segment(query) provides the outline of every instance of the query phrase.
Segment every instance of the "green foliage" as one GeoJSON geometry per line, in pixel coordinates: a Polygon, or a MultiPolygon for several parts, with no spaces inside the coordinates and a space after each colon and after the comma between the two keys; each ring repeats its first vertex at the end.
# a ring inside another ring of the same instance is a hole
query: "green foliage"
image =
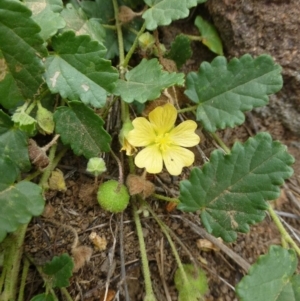
{"type": "Polygon", "coordinates": [[[195,24],[200,32],[202,39],[202,43],[205,45],[212,51],[219,55],[223,55],[223,49],[221,40],[217,32],[215,27],[211,24],[203,19],[201,16],[197,16],[195,20],[195,24]]]}
{"type": "Polygon", "coordinates": [[[196,268],[191,264],[184,264],[183,267],[185,274],[183,277],[181,270],[178,268],[175,273],[174,280],[176,288],[179,294],[178,297],[178,301],[195,301],[204,300],[204,295],[208,289],[208,285],[206,276],[204,272],[201,268],[196,268]],[[185,276],[188,280],[186,282],[185,276]]]}
{"type": "Polygon", "coordinates": [[[143,59],[141,63],[130,71],[125,74],[126,81],[119,79],[114,93],[121,96],[124,101],[130,103],[135,100],[141,103],[143,103],[148,100],[152,100],[159,97],[162,90],[166,88],[174,85],[178,85],[182,86],[184,82],[184,74],[169,73],[163,70],[157,59],[152,59],[148,61],[143,59]]]}
{"type": "Polygon", "coordinates": [[[52,93],[59,93],[64,97],[73,100],[80,98],[85,104],[89,104],[95,107],[102,107],[105,105],[107,94],[113,90],[118,76],[116,69],[111,66],[111,62],[105,59],[106,48],[103,45],[91,40],[90,36],[77,36],[72,32],[68,31],[52,39],[52,44],[55,54],[48,57],[45,62],[46,70],[46,80],[49,88],[52,93]]]}
{"type": "Polygon", "coordinates": [[[58,30],[66,26],[66,24],[60,14],[63,8],[62,0],[24,0],[25,5],[32,11],[32,19],[40,26],[41,30],[39,34],[43,39],[45,41],[57,33],[58,30]]]}
{"type": "Polygon", "coordinates": [[[18,1],[2,0],[0,2],[0,96],[0,104],[7,109],[16,107],[16,105],[28,98],[33,98],[43,81],[42,76],[44,68],[39,54],[46,55],[46,50],[43,46],[43,40],[38,34],[40,30],[39,26],[31,19],[31,11],[18,1]]]}
{"type": "Polygon", "coordinates": [[[237,235],[236,232],[249,232],[249,225],[256,223],[264,219],[267,206],[266,201],[275,199],[279,197],[280,191],[279,185],[283,184],[284,180],[291,176],[293,171],[290,165],[294,162],[294,158],[286,152],[286,148],[278,142],[274,142],[268,133],[261,133],[251,138],[243,145],[239,143],[235,143],[230,154],[224,155],[222,151],[216,150],[210,155],[210,161],[203,166],[202,170],[198,168],[194,168],[191,173],[189,180],[181,181],[180,186],[180,203],[177,209],[193,212],[201,209],[201,220],[208,231],[217,237],[222,237],[225,241],[230,242],[234,241],[237,235]]]}
{"type": "Polygon", "coordinates": [[[167,55],[167,57],[176,62],[177,68],[181,68],[181,67],[192,55],[191,43],[189,38],[184,35],[181,34],[177,36],[176,37],[171,46],[171,49],[167,55]]]}
{"type": "Polygon", "coordinates": [[[226,58],[221,56],[216,58],[210,63],[205,62],[201,64],[198,73],[192,72],[187,75],[186,85],[187,87],[185,93],[194,103],[198,104],[197,109],[197,120],[201,122],[206,130],[210,132],[242,124],[245,119],[243,112],[248,111],[255,107],[261,107],[268,103],[268,95],[278,92],[282,86],[281,67],[273,62],[272,58],[267,55],[262,55],[256,58],[253,58],[247,54],[238,59],[234,58],[228,64],[226,58]]]}
{"type": "Polygon", "coordinates": [[[37,122],[34,118],[27,114],[25,110],[27,107],[26,103],[25,106],[18,107],[15,112],[12,116],[12,121],[16,124],[17,124],[20,129],[28,134],[28,135],[33,136],[36,132],[36,126],[37,122]]]}
{"type": "Polygon", "coordinates": [[[51,294],[48,294],[45,293],[37,295],[30,300],[31,301],[54,301],[58,300],[51,294]]]}
{"type": "MultiPolygon", "coordinates": [[[[162,25],[169,25],[172,21],[184,18],[189,15],[189,9],[196,6],[199,1],[195,0],[184,0],[180,1],[176,0],[144,0],[149,7],[142,16],[145,20],[147,30],[153,30],[162,25]]],[[[200,1],[203,2],[205,1],[200,1]]]]}
{"type": "Polygon", "coordinates": [[[74,265],[72,258],[67,254],[63,254],[59,256],[54,256],[52,260],[43,267],[43,272],[47,275],[51,277],[52,286],[53,288],[58,287],[60,288],[69,286],[69,279],[72,275],[72,272],[74,265]]]}
{"type": "Polygon", "coordinates": [[[300,300],[300,275],[295,275],[298,263],[298,261],[294,250],[288,250],[278,246],[271,246],[268,253],[265,255],[260,256],[256,263],[251,268],[247,276],[243,278],[236,288],[237,293],[241,301],[250,301],[254,300],[259,301],[295,301],[300,300]]]}
{"type": "Polygon", "coordinates": [[[106,152],[110,150],[110,146],[109,145],[111,140],[110,136],[103,128],[104,121],[89,108],[83,104],[77,101],[69,102],[69,107],[59,107],[54,114],[54,119],[56,126],[55,131],[61,135],[61,139],[64,144],[69,144],[77,156],[83,154],[87,159],[98,156],[102,151],[106,152]]]}
{"type": "MultiPolygon", "coordinates": [[[[4,186],[5,182],[0,183],[0,187],[3,189],[0,192],[0,204],[1,208],[0,215],[0,242],[4,239],[7,233],[10,232],[16,231],[18,227],[22,224],[28,223],[32,216],[36,216],[40,215],[43,211],[44,207],[44,200],[42,196],[42,191],[41,187],[33,183],[25,181],[23,181],[14,185],[10,185],[4,186]]],[[[11,180],[13,175],[10,170],[8,174],[11,180]]],[[[0,162],[1,165],[1,159],[0,162]]]]}

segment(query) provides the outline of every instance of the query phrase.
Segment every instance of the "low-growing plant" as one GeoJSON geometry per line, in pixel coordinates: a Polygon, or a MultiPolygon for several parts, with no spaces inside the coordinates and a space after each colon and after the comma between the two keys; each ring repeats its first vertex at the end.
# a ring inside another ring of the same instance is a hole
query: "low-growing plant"
{"type": "MultiPolygon", "coordinates": [[[[206,276],[197,262],[183,264],[175,246],[180,242],[144,199],[149,197],[172,202],[180,211],[197,213],[207,232],[227,243],[235,241],[238,233],[247,233],[251,225],[261,222],[268,212],[282,235],[282,246],[271,246],[268,253],[260,257],[236,287],[237,297],[241,300],[300,300],[300,277],[295,273],[300,249],[282,225],[272,207],[272,201],[279,197],[281,184],[292,175],[294,159],[280,142],[274,141],[269,133],[263,132],[251,137],[244,143],[236,142],[230,150],[218,136],[217,131],[242,125],[245,121],[244,112],[267,105],[271,94],[278,92],[282,86],[281,67],[268,55],[253,57],[247,54],[229,61],[223,56],[222,44],[215,27],[198,15],[194,23],[199,32],[198,36],[183,34],[177,35],[169,49],[159,41],[157,28],[170,25],[174,21],[188,17],[190,10],[206,0],[179,1],[175,0],[97,0],[93,1],[31,0],[0,0],[0,7],[0,140],[0,235],[2,263],[2,272],[0,280],[0,300],[23,300],[25,282],[30,262],[28,258],[24,261],[21,285],[18,285],[25,233],[32,217],[41,215],[45,207],[44,193],[49,187],[49,178],[69,147],[76,156],[82,156],[89,160],[88,171],[97,177],[109,169],[101,158],[104,152],[111,154],[119,168],[119,179],[100,184],[98,196],[100,204],[114,213],[126,208],[129,196],[140,246],[145,286],[145,300],[158,300],[153,291],[140,218],[140,212],[151,214],[168,240],[178,266],[174,281],[178,292],[178,300],[202,300],[207,290],[206,276]],[[201,63],[197,72],[182,73],[178,71],[192,55],[191,43],[201,42],[217,55],[212,61],[201,63]],[[146,173],[157,174],[164,170],[173,176],[179,176],[180,184],[178,192],[171,196],[156,193],[154,184],[146,178],[146,173]],[[203,164],[195,163],[195,151],[188,148],[201,146],[200,130],[213,139],[219,146],[203,164]],[[111,118],[118,133],[119,146],[112,142],[112,131],[103,126],[111,118]],[[52,141],[44,147],[39,146],[39,134],[50,136],[52,141]],[[119,194],[125,195],[124,205],[108,204],[111,198],[115,203],[119,194]],[[179,86],[189,100],[180,101],[179,86]],[[120,149],[126,157],[121,161],[117,155],[120,149]]],[[[71,259],[65,254],[55,258],[40,271],[46,283],[46,293],[36,296],[31,300],[57,300],[54,287],[62,288],[65,298],[72,300],[66,288],[73,266],[71,259]]],[[[66,190],[61,171],[56,170],[57,177],[53,179],[56,189],[66,190]]]]}

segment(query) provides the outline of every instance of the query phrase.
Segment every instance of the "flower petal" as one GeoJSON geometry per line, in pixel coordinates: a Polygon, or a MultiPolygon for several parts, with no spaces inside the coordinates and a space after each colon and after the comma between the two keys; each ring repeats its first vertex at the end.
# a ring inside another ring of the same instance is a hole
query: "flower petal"
{"type": "Polygon", "coordinates": [[[134,146],[139,147],[146,146],[153,143],[155,140],[156,136],[153,127],[149,121],[146,118],[142,117],[137,117],[139,118],[135,118],[132,122],[134,129],[128,132],[127,137],[126,137],[129,143],[134,146]]]}
{"type": "Polygon", "coordinates": [[[172,105],[168,103],[167,104],[163,106],[159,106],[149,113],[149,119],[154,128],[155,131],[158,135],[166,133],[170,131],[174,126],[175,122],[177,118],[177,112],[176,108],[172,105]]]}
{"type": "Polygon", "coordinates": [[[163,153],[163,160],[168,171],[171,175],[178,175],[182,172],[182,168],[186,166],[191,166],[194,161],[195,158],[194,153],[189,150],[186,149],[181,147],[174,146],[169,148],[168,149],[167,151],[163,153]]]}
{"type": "Polygon", "coordinates": [[[145,167],[148,173],[158,173],[162,171],[163,163],[162,157],[161,153],[156,145],[152,145],[147,147],[139,152],[135,158],[135,163],[139,168],[143,168],[145,167]]]}
{"type": "Polygon", "coordinates": [[[193,132],[195,131],[197,127],[197,123],[191,120],[188,120],[183,122],[170,131],[170,139],[172,140],[173,144],[185,147],[191,147],[197,145],[200,141],[200,137],[196,134],[193,132]]]}

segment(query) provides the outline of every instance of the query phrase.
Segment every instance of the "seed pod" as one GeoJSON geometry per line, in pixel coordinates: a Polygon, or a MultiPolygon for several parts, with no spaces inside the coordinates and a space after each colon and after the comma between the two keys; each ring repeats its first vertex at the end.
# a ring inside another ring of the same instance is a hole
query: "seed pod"
{"type": "Polygon", "coordinates": [[[146,198],[153,194],[155,190],[155,187],[153,183],[137,175],[129,174],[131,175],[128,175],[126,182],[129,192],[130,195],[141,194],[142,194],[143,198],[146,198]]]}

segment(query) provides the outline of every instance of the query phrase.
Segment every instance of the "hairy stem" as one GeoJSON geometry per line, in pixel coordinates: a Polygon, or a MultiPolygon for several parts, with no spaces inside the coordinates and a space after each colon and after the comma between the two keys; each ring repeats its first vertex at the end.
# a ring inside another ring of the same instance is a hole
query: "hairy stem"
{"type": "Polygon", "coordinates": [[[270,203],[269,203],[268,207],[268,211],[273,220],[281,235],[284,241],[291,245],[293,249],[297,252],[298,256],[300,256],[300,249],[292,238],[286,230],[278,217],[276,213],[272,207],[270,203]]]}
{"type": "MultiPolygon", "coordinates": [[[[142,227],[139,215],[137,208],[135,204],[134,203],[132,207],[133,209],[133,215],[136,227],[137,234],[139,242],[141,257],[143,274],[145,283],[145,291],[146,295],[144,299],[144,300],[151,301],[156,301],[156,299],[153,290],[151,281],[149,265],[148,264],[147,253],[145,245],[144,237],[143,236],[142,227]]],[[[132,197],[135,202],[136,198],[132,197]]]]}
{"type": "Polygon", "coordinates": [[[18,301],[23,301],[24,299],[24,290],[26,283],[26,281],[29,269],[30,264],[29,260],[25,257],[24,256],[23,263],[23,267],[21,279],[20,286],[19,290],[18,301]]]}
{"type": "Polygon", "coordinates": [[[215,133],[210,133],[213,138],[222,148],[226,153],[226,154],[230,154],[231,151],[230,150],[225,144],[219,136],[215,133]]]}
{"type": "Polygon", "coordinates": [[[169,197],[154,193],[153,195],[152,193],[152,196],[158,199],[163,200],[169,202],[179,203],[180,202],[179,199],[175,198],[173,198],[169,197]]]}

